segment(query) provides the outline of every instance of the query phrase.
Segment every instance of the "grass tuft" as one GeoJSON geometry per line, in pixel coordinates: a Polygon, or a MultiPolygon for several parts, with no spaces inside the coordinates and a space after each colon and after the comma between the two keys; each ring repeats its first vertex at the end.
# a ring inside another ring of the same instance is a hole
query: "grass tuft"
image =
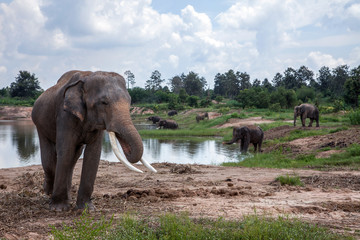
{"type": "Polygon", "coordinates": [[[274,180],[280,182],[281,185],[300,186],[304,186],[303,182],[301,182],[300,178],[297,176],[291,176],[287,175],[285,176],[279,176],[274,180]]]}

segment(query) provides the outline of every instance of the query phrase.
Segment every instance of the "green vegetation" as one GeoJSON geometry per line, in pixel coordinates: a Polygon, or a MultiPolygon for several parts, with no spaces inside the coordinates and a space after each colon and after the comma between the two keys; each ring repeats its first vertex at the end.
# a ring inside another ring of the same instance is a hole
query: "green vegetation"
{"type": "Polygon", "coordinates": [[[217,220],[203,219],[191,219],[185,214],[178,216],[171,214],[167,214],[154,219],[139,219],[127,214],[115,222],[112,218],[108,221],[103,220],[97,221],[85,214],[79,220],[75,220],[73,226],[64,226],[59,229],[53,227],[52,234],[55,240],[62,239],[124,239],[128,240],[135,239],[175,239],[186,239],[190,240],[209,239],[296,239],[302,240],[309,239],[353,239],[352,237],[333,233],[328,229],[308,223],[299,220],[281,216],[274,218],[267,216],[250,215],[239,221],[227,221],[221,218],[217,220]]]}
{"type": "Polygon", "coordinates": [[[350,123],[353,125],[360,125],[360,109],[358,109],[358,110],[350,112],[348,115],[349,119],[350,119],[350,123]]]}
{"type": "Polygon", "coordinates": [[[288,175],[284,176],[279,176],[274,180],[280,182],[281,185],[299,186],[303,186],[305,184],[303,184],[298,176],[291,176],[288,175]]]}
{"type": "Polygon", "coordinates": [[[325,169],[333,167],[346,167],[350,169],[357,170],[360,168],[360,144],[353,144],[344,151],[340,153],[331,155],[329,158],[315,158],[315,154],[308,154],[300,155],[295,158],[292,158],[286,154],[282,154],[287,149],[279,149],[270,153],[257,154],[244,160],[240,162],[233,162],[223,163],[222,166],[231,166],[254,167],[277,168],[304,168],[325,169]]]}

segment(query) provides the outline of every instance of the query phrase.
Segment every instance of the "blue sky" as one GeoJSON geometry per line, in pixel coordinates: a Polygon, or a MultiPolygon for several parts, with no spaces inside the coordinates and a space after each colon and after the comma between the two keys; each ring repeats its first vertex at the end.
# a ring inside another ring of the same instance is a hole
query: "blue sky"
{"type": "Polygon", "coordinates": [[[251,80],[267,78],[271,80],[277,72],[283,73],[288,66],[297,69],[304,64],[316,73],[323,65],[333,68],[346,63],[352,68],[360,65],[360,0],[298,0],[222,0],[217,1],[195,0],[191,1],[149,0],[77,0],[8,0],[0,2],[0,88],[9,86],[21,69],[35,73],[44,89],[53,85],[64,72],[75,69],[113,71],[123,74],[128,69],[135,74],[136,86],[144,87],[154,70],[158,70],[166,80],[178,74],[194,71],[205,78],[212,89],[214,85],[214,75],[232,70],[250,73],[251,80]]]}

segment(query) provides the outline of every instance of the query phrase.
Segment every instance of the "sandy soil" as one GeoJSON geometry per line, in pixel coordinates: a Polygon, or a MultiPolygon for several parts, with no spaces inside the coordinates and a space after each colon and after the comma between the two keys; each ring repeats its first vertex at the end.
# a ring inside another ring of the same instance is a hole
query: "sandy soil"
{"type": "MultiPolygon", "coordinates": [[[[115,218],[126,212],[135,212],[148,216],[155,216],[167,212],[178,213],[186,211],[193,217],[207,217],[216,219],[221,216],[227,219],[240,219],[247,214],[271,214],[272,216],[283,215],[300,218],[306,221],[317,223],[329,227],[338,232],[360,232],[360,172],[340,170],[336,171],[320,171],[310,170],[244,168],[198,165],[184,165],[161,163],[152,165],[158,170],[157,174],[149,173],[140,164],[139,168],[145,170],[146,174],[139,174],[128,170],[121,164],[102,160],[98,172],[93,195],[93,201],[97,209],[90,214],[96,218],[103,216],[110,217],[114,214],[115,218]],[[304,183],[304,187],[281,186],[274,180],[278,175],[298,175],[304,183]]],[[[24,167],[7,169],[0,169],[0,238],[13,239],[49,239],[50,225],[60,226],[62,222],[71,223],[74,217],[82,214],[76,211],[64,212],[53,212],[48,209],[49,197],[44,194],[42,189],[43,173],[41,166],[24,167]]],[[[360,128],[354,128],[324,136],[317,136],[297,140],[284,144],[294,154],[313,152],[323,147],[332,148],[336,147],[341,148],[355,142],[360,143],[360,128]]],[[[265,139],[275,139],[286,135],[295,128],[287,125],[265,132],[265,139]]],[[[72,204],[75,204],[76,195],[79,183],[80,171],[82,162],[80,159],[74,172],[72,194],[72,204]]]]}

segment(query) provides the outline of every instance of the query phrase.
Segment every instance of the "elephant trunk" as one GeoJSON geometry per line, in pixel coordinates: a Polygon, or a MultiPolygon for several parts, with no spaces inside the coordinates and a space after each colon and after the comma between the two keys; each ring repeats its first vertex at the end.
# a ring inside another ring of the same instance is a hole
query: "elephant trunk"
{"type": "Polygon", "coordinates": [[[120,104],[116,107],[118,114],[110,118],[109,124],[106,125],[106,129],[109,133],[110,142],[113,150],[117,158],[123,163],[130,169],[134,171],[142,173],[143,172],[130,164],[131,163],[136,163],[140,161],[142,162],[144,166],[151,170],[153,172],[157,172],[149,163],[142,158],[143,152],[143,145],[142,140],[138,132],[132,122],[128,106],[120,104]],[[125,157],[118,148],[116,141],[118,141],[125,155],[125,157]]]}
{"type": "Polygon", "coordinates": [[[296,123],[297,113],[294,113],[294,126],[296,126],[296,123]]]}

